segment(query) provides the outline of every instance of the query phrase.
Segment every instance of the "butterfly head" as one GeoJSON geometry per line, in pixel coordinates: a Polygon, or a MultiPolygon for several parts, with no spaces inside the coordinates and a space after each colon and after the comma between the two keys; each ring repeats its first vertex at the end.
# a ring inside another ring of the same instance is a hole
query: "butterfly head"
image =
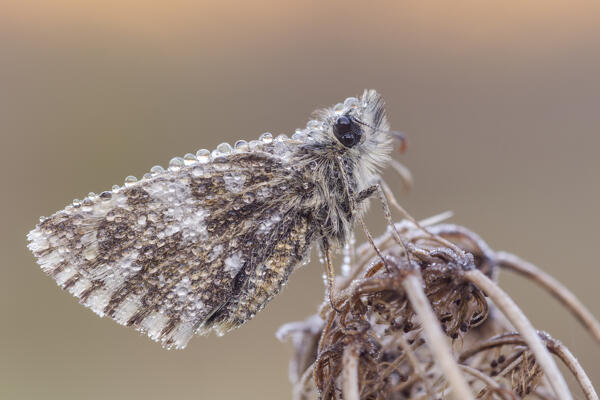
{"type": "Polygon", "coordinates": [[[359,173],[364,174],[366,179],[371,179],[388,161],[395,140],[399,141],[400,149],[403,150],[405,145],[405,137],[399,132],[391,131],[386,116],[383,98],[374,90],[365,90],[360,98],[350,97],[343,102],[316,112],[316,118],[308,123],[305,129],[300,131],[306,144],[320,148],[329,154],[339,156],[350,161],[356,166],[359,173]]]}
{"type": "Polygon", "coordinates": [[[328,143],[330,147],[344,152],[363,153],[389,153],[393,139],[397,139],[400,143],[400,148],[404,148],[405,140],[404,136],[398,132],[390,131],[385,111],[383,99],[375,90],[365,90],[361,98],[349,97],[343,102],[316,112],[316,119],[310,121],[302,132],[308,140],[328,143]]]}

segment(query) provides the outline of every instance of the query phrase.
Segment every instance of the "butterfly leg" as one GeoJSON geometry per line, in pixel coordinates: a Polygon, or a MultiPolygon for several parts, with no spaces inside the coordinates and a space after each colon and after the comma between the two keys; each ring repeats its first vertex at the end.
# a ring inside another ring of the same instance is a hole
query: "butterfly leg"
{"type": "MultiPolygon", "coordinates": [[[[356,209],[356,205],[362,201],[368,198],[377,190],[377,186],[372,186],[360,192],[356,198],[351,197],[349,190],[348,178],[342,164],[341,160],[337,159],[338,164],[345,187],[346,192],[350,199],[351,207],[352,209],[356,209]]],[[[375,251],[381,260],[385,267],[386,271],[390,271],[389,265],[378,247],[374,242],[374,240],[365,223],[363,217],[359,214],[357,217],[366,236],[368,241],[375,251]]]]}
{"type": "MultiPolygon", "coordinates": [[[[410,265],[410,257],[407,245],[401,237],[393,221],[388,201],[383,188],[382,184],[379,182],[360,192],[357,197],[357,202],[362,201],[366,199],[376,192],[377,193],[381,203],[386,221],[391,228],[394,238],[404,249],[407,258],[410,265]]],[[[400,207],[398,203],[394,199],[394,203],[400,207]]],[[[404,215],[408,217],[408,213],[404,211],[404,215]]],[[[382,257],[375,246],[378,255],[382,257]]],[[[414,220],[410,216],[411,221],[414,220]]],[[[361,222],[364,224],[361,217],[361,222]]],[[[362,228],[366,230],[366,227],[362,228]]]]}
{"type": "Polygon", "coordinates": [[[364,233],[367,238],[368,241],[375,251],[376,253],[383,263],[386,270],[387,271],[389,272],[390,270],[389,266],[386,260],[381,252],[379,248],[375,243],[373,238],[362,216],[359,215],[358,218],[364,233]]]}
{"type": "Polygon", "coordinates": [[[334,300],[335,298],[335,270],[332,262],[331,255],[331,250],[328,241],[325,239],[323,239],[322,244],[322,249],[325,256],[326,277],[328,284],[328,294],[330,305],[335,312],[342,312],[336,308],[334,300]]]}

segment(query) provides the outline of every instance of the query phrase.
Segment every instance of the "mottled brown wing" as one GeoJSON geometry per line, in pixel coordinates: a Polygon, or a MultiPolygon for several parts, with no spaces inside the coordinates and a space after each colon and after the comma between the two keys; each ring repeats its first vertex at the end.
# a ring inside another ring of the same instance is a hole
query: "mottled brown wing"
{"type": "Polygon", "coordinates": [[[165,171],[157,171],[151,176],[113,191],[90,197],[43,220],[28,236],[29,246],[44,271],[53,277],[59,285],[77,297],[79,301],[101,316],[107,315],[122,325],[131,325],[168,347],[183,348],[194,333],[205,333],[211,329],[221,334],[243,323],[256,314],[280,289],[292,271],[307,254],[314,233],[310,228],[308,212],[302,206],[304,197],[308,195],[302,176],[287,164],[286,159],[257,151],[218,157],[206,163],[195,162],[176,163],[165,171]]]}

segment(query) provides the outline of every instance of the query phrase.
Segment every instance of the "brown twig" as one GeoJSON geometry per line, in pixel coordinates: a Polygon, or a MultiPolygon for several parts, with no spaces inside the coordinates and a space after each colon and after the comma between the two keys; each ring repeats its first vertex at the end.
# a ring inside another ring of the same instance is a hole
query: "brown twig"
{"type": "Polygon", "coordinates": [[[343,377],[342,392],[345,400],[360,400],[360,394],[358,372],[358,366],[359,362],[358,358],[359,346],[357,343],[352,343],[344,349],[343,356],[343,370],[342,379],[343,377]]]}
{"type": "Polygon", "coordinates": [[[557,396],[562,400],[571,400],[572,396],[565,381],[556,364],[529,320],[521,310],[511,298],[491,280],[478,270],[465,271],[465,277],[486,292],[486,293],[494,302],[503,313],[518,330],[535,356],[537,361],[541,366],[557,396]]]}
{"type": "Polygon", "coordinates": [[[527,262],[512,254],[504,252],[498,252],[494,258],[500,267],[516,272],[527,277],[547,290],[571,311],[587,329],[596,340],[600,343],[600,323],[593,315],[579,300],[576,296],[557,280],[531,263],[527,262]]]}
{"type": "Polygon", "coordinates": [[[407,275],[403,283],[403,287],[406,291],[412,305],[421,321],[425,337],[432,352],[436,355],[435,361],[443,372],[453,390],[452,395],[457,400],[474,400],[471,390],[460,373],[458,366],[446,342],[446,338],[441,329],[439,323],[423,290],[423,282],[416,274],[412,273],[407,275]]]}
{"type": "Polygon", "coordinates": [[[541,333],[541,336],[545,339],[548,349],[563,361],[563,362],[574,376],[579,384],[588,400],[599,400],[598,396],[589,378],[579,362],[573,355],[568,348],[559,341],[551,337],[546,333],[541,333]]]}
{"type": "MultiPolygon", "coordinates": [[[[395,224],[397,232],[388,231],[373,241],[378,251],[370,244],[359,246],[349,273],[341,279],[334,306],[340,311],[335,313],[327,300],[320,306],[319,315],[288,327],[301,338],[294,339],[295,361],[291,365],[298,398],[307,399],[317,391],[321,400],[357,399],[374,400],[392,399],[405,400],[444,398],[451,395],[462,400],[475,398],[512,400],[531,397],[549,400],[569,400],[571,396],[551,353],[563,361],[578,381],[588,400],[599,400],[582,367],[563,345],[545,334],[536,332],[523,313],[495,282],[501,265],[506,270],[508,262],[519,265],[504,253],[496,253],[477,235],[466,228],[450,224],[429,225],[426,232],[411,221],[405,220],[395,224]],[[385,259],[389,268],[385,268],[381,258],[385,259]],[[404,247],[395,236],[401,236],[404,247]],[[444,245],[451,240],[452,246],[444,245]]],[[[561,293],[573,314],[583,314],[580,307],[554,286],[547,285],[550,292],[561,293]]]]}

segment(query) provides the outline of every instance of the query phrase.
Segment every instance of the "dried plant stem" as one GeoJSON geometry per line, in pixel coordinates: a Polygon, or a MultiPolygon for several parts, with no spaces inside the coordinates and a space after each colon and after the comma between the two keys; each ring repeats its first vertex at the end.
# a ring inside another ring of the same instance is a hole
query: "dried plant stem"
{"type": "Polygon", "coordinates": [[[390,164],[394,170],[398,173],[403,183],[403,188],[402,188],[405,192],[409,192],[413,185],[413,180],[412,175],[409,169],[405,166],[396,160],[390,160],[390,164]]]}
{"type": "Polygon", "coordinates": [[[396,339],[397,342],[403,350],[407,357],[413,369],[415,378],[423,380],[428,394],[431,394],[431,385],[425,378],[425,373],[423,365],[420,363],[411,346],[404,337],[398,336],[396,339]]]}
{"type": "Polygon", "coordinates": [[[307,395],[310,390],[311,380],[313,376],[314,366],[314,362],[306,369],[300,378],[297,385],[294,386],[293,399],[296,400],[308,400],[309,398],[307,395]]]}
{"type": "MultiPolygon", "coordinates": [[[[379,183],[384,193],[384,195],[391,205],[395,207],[403,216],[405,218],[411,222],[419,229],[429,236],[433,240],[447,247],[455,252],[457,256],[465,257],[465,252],[455,244],[449,241],[438,235],[434,235],[428,230],[424,227],[405,210],[396,199],[390,187],[382,180],[380,180],[379,183]]],[[[391,225],[395,228],[394,224],[391,225]]]]}
{"type": "MultiPolygon", "coordinates": [[[[352,265],[358,266],[351,271],[351,273],[342,280],[341,287],[346,287],[358,277],[365,265],[376,253],[372,244],[367,241],[355,249],[355,261],[352,265]]],[[[418,225],[425,227],[437,224],[452,217],[453,212],[449,211],[446,211],[422,220],[418,222],[418,225]]],[[[373,242],[378,249],[388,247],[393,240],[392,234],[389,231],[380,237],[373,239],[373,242]]],[[[395,224],[396,230],[401,231],[415,226],[412,222],[405,220],[395,224]]]]}
{"type": "MultiPolygon", "coordinates": [[[[502,390],[501,386],[494,380],[480,371],[475,368],[465,365],[458,365],[464,371],[483,382],[489,388],[499,392],[502,390]]],[[[516,399],[516,397],[512,396],[512,399],[516,399]]]]}
{"type": "Polygon", "coordinates": [[[447,340],[440,327],[439,322],[432,310],[431,306],[423,290],[423,283],[419,276],[413,273],[409,273],[403,281],[403,285],[411,304],[421,321],[424,334],[426,338],[431,352],[434,356],[435,361],[444,374],[452,390],[452,395],[455,400],[474,400],[473,395],[460,371],[459,367],[453,357],[450,349],[446,341],[447,340]]]}
{"type": "Polygon", "coordinates": [[[424,227],[429,227],[427,226],[438,224],[452,217],[454,214],[453,212],[448,210],[424,219],[420,220],[419,224],[424,227]]]}
{"type": "Polygon", "coordinates": [[[357,343],[352,343],[345,347],[343,354],[343,386],[342,384],[343,398],[346,400],[360,400],[360,394],[358,378],[358,357],[359,349],[357,343]]]}
{"type": "MultiPolygon", "coordinates": [[[[340,289],[334,304],[342,313],[333,312],[326,300],[320,307],[318,320],[306,320],[292,330],[297,355],[291,364],[296,400],[319,394],[323,400],[390,398],[419,400],[443,398],[463,400],[485,399],[512,400],[531,397],[546,400],[573,400],[564,377],[557,367],[560,359],[575,377],[587,400],[600,400],[583,368],[564,345],[543,332],[536,330],[518,306],[496,283],[498,271],[505,269],[517,271],[555,296],[597,336],[600,325],[572,294],[560,284],[534,266],[506,253],[496,253],[476,234],[463,227],[447,224],[428,226],[428,232],[406,218],[381,236],[359,246],[351,272],[338,281],[340,289]],[[449,338],[463,342],[471,349],[463,351],[453,347],[449,338]],[[451,239],[460,251],[444,243],[451,239]],[[313,387],[305,380],[313,375],[313,387]],[[307,371],[299,378],[301,369],[307,371]]],[[[390,221],[389,208],[383,198],[386,220],[390,221]]]]}
{"type": "Polygon", "coordinates": [[[500,267],[514,271],[531,279],[547,290],[569,309],[589,331],[596,340],[600,343],[600,324],[591,313],[575,296],[575,295],[557,280],[531,263],[527,262],[512,254],[504,252],[498,252],[495,259],[500,267]]]}
{"type": "Polygon", "coordinates": [[[581,365],[568,348],[559,341],[548,336],[550,335],[545,335],[548,348],[561,359],[574,376],[580,385],[585,395],[587,400],[599,400],[598,396],[590,380],[581,365]]]}
{"type": "Polygon", "coordinates": [[[474,269],[465,272],[465,278],[475,284],[487,294],[520,333],[534,355],[538,364],[539,364],[546,375],[557,397],[562,400],[572,400],[572,396],[564,379],[552,357],[543,343],[535,329],[525,315],[511,298],[497,285],[481,272],[478,270],[474,269]]]}

